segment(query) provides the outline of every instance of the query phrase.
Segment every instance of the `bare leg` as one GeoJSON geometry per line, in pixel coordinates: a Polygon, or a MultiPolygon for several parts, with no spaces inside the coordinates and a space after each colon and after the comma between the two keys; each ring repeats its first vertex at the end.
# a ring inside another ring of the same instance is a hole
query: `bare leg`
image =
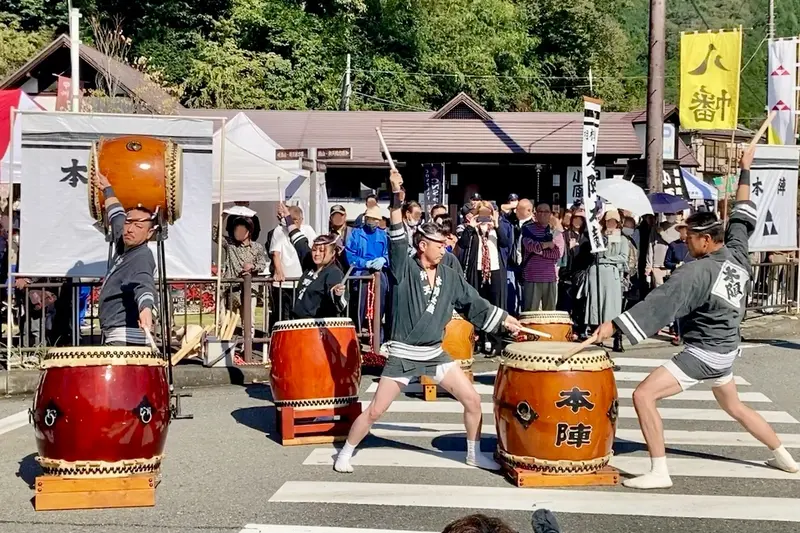
{"type": "Polygon", "coordinates": [[[335,471],[346,473],[353,472],[350,460],[354,449],[367,435],[371,427],[386,411],[403,388],[397,381],[382,377],[379,382],[375,395],[369,405],[353,423],[344,446],[337,456],[334,466],[335,471]]]}
{"type": "Polygon", "coordinates": [[[715,397],[721,408],[744,427],[747,431],[772,451],[775,457],[766,461],[769,466],[792,473],[798,472],[798,466],[782,445],[776,433],[763,417],[742,402],[739,398],[734,379],[723,385],[712,389],[715,397]]]}
{"type": "Polygon", "coordinates": [[[464,420],[467,442],[467,453],[466,462],[471,465],[490,470],[498,470],[502,467],[492,459],[491,455],[482,453],[480,449],[480,438],[482,422],[481,400],[479,395],[460,367],[455,365],[449,369],[440,383],[442,387],[459,401],[464,408],[464,420]]]}
{"type": "Polygon", "coordinates": [[[657,401],[681,392],[681,386],[668,370],[663,367],[659,367],[650,374],[636,389],[633,394],[633,399],[642,432],[646,441],[651,459],[651,472],[623,482],[626,487],[643,489],[662,488],[670,488],[672,484],[666,464],[666,456],[663,432],[663,423],[656,406],[657,401]]]}

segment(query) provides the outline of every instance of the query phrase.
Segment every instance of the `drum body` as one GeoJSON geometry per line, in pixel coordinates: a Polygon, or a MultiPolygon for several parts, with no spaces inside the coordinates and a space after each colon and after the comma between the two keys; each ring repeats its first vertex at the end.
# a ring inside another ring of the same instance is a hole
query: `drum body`
{"type": "Polygon", "coordinates": [[[42,372],[34,400],[32,413],[40,464],[45,474],[66,477],[116,477],[157,472],[161,463],[171,416],[169,391],[166,375],[166,361],[157,353],[146,347],[75,347],[50,349],[42,361],[42,372]]]}
{"type": "Polygon", "coordinates": [[[571,343],[547,343],[525,342],[509,345],[503,354],[504,359],[497,373],[494,391],[494,413],[498,439],[498,455],[510,466],[554,473],[577,473],[594,471],[606,465],[611,458],[618,414],[618,398],[612,363],[607,353],[601,348],[587,349],[560,365],[559,357],[575,345],[571,343]]]}
{"type": "Polygon", "coordinates": [[[125,210],[140,206],[152,212],[159,210],[164,214],[168,223],[172,224],[180,218],[182,201],[182,193],[181,148],[176,143],[151,137],[137,135],[112,138],[101,138],[96,145],[97,161],[90,159],[89,182],[89,206],[91,216],[99,221],[103,221],[104,194],[96,186],[96,173],[98,169],[110,182],[116,196],[125,210]]]}
{"type": "Polygon", "coordinates": [[[473,325],[455,312],[453,318],[446,326],[442,346],[443,350],[447,353],[464,368],[470,368],[474,362],[474,337],[475,331],[473,325]]]}
{"type": "Polygon", "coordinates": [[[269,354],[271,363],[270,376],[272,396],[276,407],[285,405],[299,408],[323,408],[347,405],[358,401],[358,390],[361,374],[360,347],[352,320],[348,318],[326,318],[322,319],[305,319],[277,322],[274,326],[270,343],[269,354]]]}
{"type": "Polygon", "coordinates": [[[570,317],[569,313],[560,311],[533,311],[522,313],[519,320],[523,326],[539,331],[550,334],[553,338],[546,338],[538,337],[520,332],[516,337],[520,342],[525,341],[539,341],[572,342],[573,322],[570,317]]]}

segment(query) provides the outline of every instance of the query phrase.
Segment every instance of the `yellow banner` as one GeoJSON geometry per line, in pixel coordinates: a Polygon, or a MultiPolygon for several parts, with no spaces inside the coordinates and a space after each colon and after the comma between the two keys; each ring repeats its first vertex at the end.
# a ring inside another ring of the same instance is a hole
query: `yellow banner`
{"type": "Polygon", "coordinates": [[[682,33],[680,49],[680,116],[681,124],[684,128],[693,130],[716,129],[735,129],[738,121],[742,36],[742,32],[738,29],[733,31],[727,31],[700,33],[682,33]]]}

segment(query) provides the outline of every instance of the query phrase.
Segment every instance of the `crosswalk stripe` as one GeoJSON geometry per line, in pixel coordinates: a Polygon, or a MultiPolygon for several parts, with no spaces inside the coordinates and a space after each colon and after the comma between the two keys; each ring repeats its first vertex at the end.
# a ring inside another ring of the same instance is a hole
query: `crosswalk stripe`
{"type": "MultiPolygon", "coordinates": [[[[800,481],[800,473],[791,474],[765,466],[763,461],[744,461],[720,459],[690,458],[668,458],[668,465],[671,476],[726,478],[771,479],[800,481]]],[[[382,447],[378,448],[366,447],[356,451],[350,462],[355,466],[418,468],[445,468],[466,469],[475,468],[464,463],[465,451],[414,450],[382,447]]],[[[640,474],[650,471],[650,457],[634,457],[622,455],[612,457],[611,465],[628,474],[640,474]]],[[[329,448],[317,448],[311,451],[302,465],[333,465],[336,450],[329,448]]]]}
{"type": "MultiPolygon", "coordinates": [[[[712,391],[708,390],[688,390],[671,397],[665,399],[662,401],[716,401],[712,391]]],[[[744,402],[772,403],[770,399],[764,394],[757,392],[739,392],[739,398],[744,402]]],[[[494,390],[494,386],[481,383],[473,383],[474,388],[478,394],[485,395],[492,395],[494,390]]],[[[411,383],[403,391],[409,394],[420,394],[422,391],[422,386],[418,383],[411,383]]],[[[622,388],[618,389],[618,398],[627,399],[631,399],[634,389],[632,388],[622,388]]],[[[364,393],[376,393],[378,384],[377,383],[371,383],[364,393]]]]}
{"type": "Polygon", "coordinates": [[[270,502],[316,503],[418,507],[531,511],[538,508],[547,508],[556,513],[569,513],[634,516],[800,522],[800,499],[782,498],[696,495],[630,492],[621,491],[528,489],[492,487],[350,482],[288,481],[270,498],[270,502]]]}
{"type": "MultiPolygon", "coordinates": [[[[644,380],[650,374],[646,372],[629,372],[622,371],[613,373],[617,382],[634,382],[638,383],[644,380]]],[[[491,371],[486,371],[474,373],[474,376],[479,377],[485,377],[496,376],[497,370],[493,370],[491,371]]],[[[750,383],[740,376],[734,376],[734,381],[736,385],[747,386],[751,385],[750,383]]]]}
{"type": "Polygon", "coordinates": [[[328,527],[322,526],[301,526],[283,525],[261,524],[248,524],[238,533],[437,533],[405,530],[396,530],[361,528],[328,527]]]}
{"type": "MultiPolygon", "coordinates": [[[[752,447],[764,447],[761,443],[748,433],[743,432],[670,430],[664,431],[667,446],[683,445],[688,446],[752,447]]],[[[463,435],[465,431],[463,423],[429,423],[407,422],[378,422],[372,426],[371,432],[375,437],[388,438],[406,437],[411,438],[436,438],[456,434],[463,435]]],[[[639,429],[616,429],[616,443],[645,443],[643,436],[639,429]]],[[[779,434],[779,438],[786,448],[800,448],[800,434],[779,434]]],[[[483,425],[481,432],[485,436],[492,436],[496,434],[495,425],[483,425]]]]}
{"type": "Polygon", "coordinates": [[[15,414],[0,419],[0,435],[25,426],[29,423],[28,411],[22,411],[15,414]]]}
{"type": "MultiPolygon", "coordinates": [[[[395,413],[463,413],[463,407],[456,401],[438,401],[434,402],[414,401],[394,401],[386,412],[395,413]]],[[[705,409],[683,408],[660,407],[659,412],[664,420],[705,421],[729,421],[733,419],[721,409],[705,409]]],[[[757,411],[769,423],[800,423],[786,411],[757,411]]],[[[631,406],[619,406],[619,417],[637,419],[635,409],[631,406]]],[[[482,413],[489,414],[493,413],[494,404],[490,402],[481,402],[482,413]]],[[[363,410],[368,407],[370,401],[361,401],[363,410]]]]}

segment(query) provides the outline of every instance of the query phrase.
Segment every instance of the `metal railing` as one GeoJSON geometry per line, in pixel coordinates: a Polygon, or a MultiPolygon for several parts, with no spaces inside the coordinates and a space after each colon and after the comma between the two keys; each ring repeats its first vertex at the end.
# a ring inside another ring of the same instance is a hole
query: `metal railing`
{"type": "Polygon", "coordinates": [[[767,314],[796,312],[798,304],[798,270],[800,266],[797,261],[785,261],[781,262],[774,262],[752,263],[751,268],[751,289],[746,308],[748,312],[758,312],[767,314]]]}

